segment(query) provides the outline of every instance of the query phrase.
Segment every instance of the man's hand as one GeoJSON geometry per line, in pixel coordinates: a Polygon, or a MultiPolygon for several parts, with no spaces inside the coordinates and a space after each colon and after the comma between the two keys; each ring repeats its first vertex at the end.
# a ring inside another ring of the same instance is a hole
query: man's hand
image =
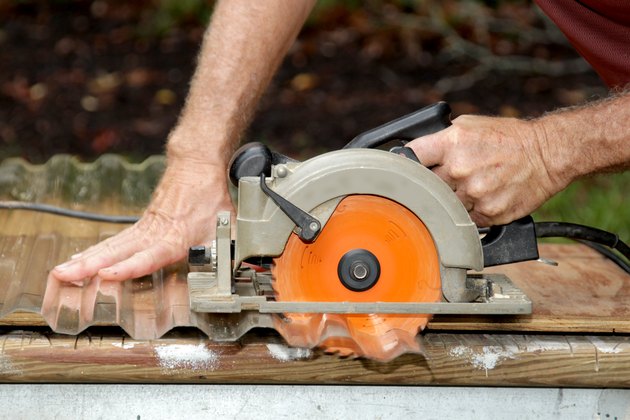
{"type": "Polygon", "coordinates": [[[570,181],[551,170],[549,163],[550,152],[545,133],[536,120],[528,121],[509,118],[498,118],[463,115],[454,120],[452,126],[437,133],[410,142],[407,146],[412,148],[422,163],[429,167],[453,189],[468,211],[473,221],[481,226],[487,226],[507,223],[532,212],[554,194],[563,189],[570,181]]]}
{"type": "Polygon", "coordinates": [[[54,268],[51,273],[58,280],[79,283],[96,275],[104,280],[122,281],[149,274],[164,266],[175,262],[184,258],[190,245],[209,244],[214,238],[217,212],[221,210],[233,210],[227,188],[225,170],[223,166],[217,167],[196,162],[170,161],[160,184],[157,188],[152,201],[142,217],[135,225],[73,257],[70,261],[54,268]]]}
{"type": "Polygon", "coordinates": [[[469,212],[473,221],[481,226],[504,224],[533,212],[550,197],[563,189],[571,182],[584,176],[598,173],[627,170],[630,166],[630,94],[623,92],[586,105],[557,111],[534,120],[524,120],[464,115],[454,120],[452,126],[437,133],[414,140],[408,144],[425,166],[429,167],[451,187],[469,212]]]}
{"type": "Polygon", "coordinates": [[[170,135],[167,150],[168,166],[149,206],[141,220],[132,227],[109,239],[73,257],[71,261],[57,267],[50,273],[57,279],[76,283],[97,275],[104,280],[122,281],[148,274],[166,265],[182,259],[191,245],[208,244],[214,237],[217,211],[233,210],[227,189],[227,163],[275,70],[291,45],[314,4],[314,0],[267,0],[263,2],[252,2],[248,0],[222,0],[216,4],[210,27],[206,33],[188,97],[178,125],[170,135]]]}

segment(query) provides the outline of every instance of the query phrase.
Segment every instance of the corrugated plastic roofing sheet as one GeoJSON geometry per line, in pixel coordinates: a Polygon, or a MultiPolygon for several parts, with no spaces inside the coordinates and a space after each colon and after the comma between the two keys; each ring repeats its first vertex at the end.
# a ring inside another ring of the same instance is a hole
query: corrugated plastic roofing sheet
{"type": "MultiPolygon", "coordinates": [[[[150,339],[159,337],[176,326],[196,326],[211,336],[237,337],[246,332],[247,323],[226,322],[231,316],[215,316],[210,320],[207,315],[191,313],[189,308],[185,263],[175,264],[146,277],[122,283],[91,281],[84,287],[62,284],[48,277],[49,271],[57,264],[66,260],[73,254],[122,230],[125,226],[93,222],[22,210],[1,210],[0,215],[0,318],[15,311],[40,312],[45,321],[57,332],[76,334],[91,325],[118,324],[135,339],[150,339]]],[[[75,209],[111,214],[141,214],[166,164],[163,157],[152,157],[141,163],[133,164],[118,156],[106,155],[91,163],[81,163],[70,156],[58,155],[42,165],[32,165],[20,159],[8,159],[0,164],[0,199],[47,203],[75,209]]]]}

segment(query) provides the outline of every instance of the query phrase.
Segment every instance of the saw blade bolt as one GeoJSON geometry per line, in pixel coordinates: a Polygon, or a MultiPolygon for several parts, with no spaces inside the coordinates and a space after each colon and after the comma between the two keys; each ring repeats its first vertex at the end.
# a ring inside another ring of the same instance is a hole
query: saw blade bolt
{"type": "Polygon", "coordinates": [[[344,286],[348,289],[357,292],[365,291],[373,287],[379,279],[380,275],[380,264],[376,256],[368,250],[362,249],[352,249],[342,256],[339,262],[337,270],[339,279],[344,286]]]}
{"type": "Polygon", "coordinates": [[[369,274],[369,268],[365,263],[361,262],[356,262],[352,264],[352,276],[353,276],[355,280],[364,280],[369,274]]]}

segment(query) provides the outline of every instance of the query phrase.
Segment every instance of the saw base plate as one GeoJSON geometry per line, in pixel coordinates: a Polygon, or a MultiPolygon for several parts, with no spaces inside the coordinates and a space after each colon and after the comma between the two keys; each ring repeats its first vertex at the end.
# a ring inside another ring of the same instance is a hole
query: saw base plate
{"type": "Polygon", "coordinates": [[[515,286],[506,275],[498,274],[474,274],[467,277],[466,286],[479,291],[479,297],[473,302],[376,302],[306,302],[274,301],[273,296],[271,272],[261,273],[249,268],[240,269],[233,282],[232,293],[228,295],[219,292],[219,282],[215,272],[191,272],[188,276],[188,282],[191,309],[196,312],[211,313],[235,313],[251,310],[262,314],[287,313],[326,313],[357,314],[378,313],[401,314],[456,314],[517,315],[530,314],[532,310],[532,303],[522,290],[515,286]]]}

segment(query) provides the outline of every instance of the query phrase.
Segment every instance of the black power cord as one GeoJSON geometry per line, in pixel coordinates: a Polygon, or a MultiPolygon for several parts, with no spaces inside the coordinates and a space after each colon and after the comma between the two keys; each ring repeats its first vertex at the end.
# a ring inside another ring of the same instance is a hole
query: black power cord
{"type": "Polygon", "coordinates": [[[593,249],[608,258],[626,272],[630,274],[630,264],[610,249],[604,246],[597,243],[584,240],[577,240],[581,243],[593,249]]]}
{"type": "Polygon", "coordinates": [[[39,203],[12,201],[0,201],[0,209],[24,210],[48,213],[61,216],[82,219],[91,221],[124,224],[132,224],[138,221],[140,217],[132,216],[123,216],[107,215],[89,212],[72,210],[51,205],[39,203]]]}
{"type": "Polygon", "coordinates": [[[612,251],[616,250],[628,260],[630,260],[630,247],[615,234],[599,229],[579,224],[559,222],[535,222],[536,236],[540,238],[559,237],[572,239],[580,242],[592,248],[608,258],[630,275],[630,264],[612,251]]]}
{"type": "Polygon", "coordinates": [[[630,259],[630,247],[625,243],[615,234],[599,229],[574,223],[554,222],[535,222],[536,236],[540,238],[553,237],[563,237],[578,240],[588,241],[609,247],[618,251],[627,258],[630,259]]]}

